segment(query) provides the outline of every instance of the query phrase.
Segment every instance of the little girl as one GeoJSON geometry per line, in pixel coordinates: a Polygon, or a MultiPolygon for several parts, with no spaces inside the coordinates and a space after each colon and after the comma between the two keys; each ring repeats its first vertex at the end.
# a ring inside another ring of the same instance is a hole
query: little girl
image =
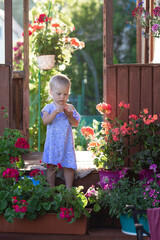
{"type": "Polygon", "coordinates": [[[53,98],[53,102],[50,104],[48,104],[42,109],[41,114],[43,123],[47,126],[47,132],[42,161],[48,165],[47,172],[47,180],[51,187],[55,187],[55,167],[59,162],[64,170],[64,177],[67,190],[72,187],[74,178],[74,170],[77,169],[75,153],[73,137],[72,132],[72,126],[77,127],[79,123],[80,117],[79,113],[75,109],[71,104],[66,103],[68,99],[70,91],[71,83],[69,79],[64,75],[56,75],[51,78],[49,83],[50,85],[50,93],[53,98]]]}

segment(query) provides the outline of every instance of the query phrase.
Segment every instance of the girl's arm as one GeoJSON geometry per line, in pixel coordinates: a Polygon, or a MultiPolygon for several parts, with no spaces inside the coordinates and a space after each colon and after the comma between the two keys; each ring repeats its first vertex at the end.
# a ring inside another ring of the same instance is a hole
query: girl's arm
{"type": "Polygon", "coordinates": [[[54,111],[50,114],[49,113],[44,111],[43,113],[42,122],[46,125],[50,124],[56,116],[57,115],[56,110],[54,111]]]}
{"type": "Polygon", "coordinates": [[[68,107],[65,107],[64,112],[66,115],[71,125],[71,126],[76,127],[78,126],[79,122],[76,118],[73,117],[73,112],[74,108],[73,105],[68,105],[68,107]]]}
{"type": "Polygon", "coordinates": [[[42,120],[45,125],[51,124],[54,119],[55,118],[58,113],[59,115],[59,113],[64,111],[64,107],[60,107],[58,108],[49,114],[49,113],[44,111],[43,114],[42,120]]]}

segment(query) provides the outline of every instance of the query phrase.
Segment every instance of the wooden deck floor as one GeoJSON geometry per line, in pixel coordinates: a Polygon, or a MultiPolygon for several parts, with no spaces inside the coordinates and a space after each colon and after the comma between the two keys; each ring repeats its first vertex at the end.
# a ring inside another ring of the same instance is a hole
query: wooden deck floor
{"type": "MultiPolygon", "coordinates": [[[[76,151],[77,168],[78,170],[85,169],[95,169],[95,165],[93,164],[93,160],[92,153],[88,151],[76,151]]],[[[42,159],[42,152],[32,152],[24,156],[25,163],[26,169],[26,170],[30,170],[32,168],[36,166],[41,166],[42,163],[40,162],[42,159]]]]}
{"type": "MultiPolygon", "coordinates": [[[[45,234],[24,234],[6,233],[0,233],[0,239],[3,240],[135,240],[138,238],[135,236],[133,236],[122,233],[120,229],[89,229],[88,233],[85,235],[63,235],[45,234]]],[[[147,240],[147,238],[143,238],[146,240],[147,240]]]]}

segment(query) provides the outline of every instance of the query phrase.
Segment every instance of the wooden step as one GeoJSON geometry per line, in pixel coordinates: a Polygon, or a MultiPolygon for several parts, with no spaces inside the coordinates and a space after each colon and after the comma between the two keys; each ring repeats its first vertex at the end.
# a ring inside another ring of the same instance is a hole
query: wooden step
{"type": "MultiPolygon", "coordinates": [[[[99,181],[99,174],[94,164],[93,163],[93,157],[91,152],[89,151],[76,151],[77,166],[77,170],[75,173],[75,177],[74,181],[73,186],[77,186],[76,187],[81,185],[84,186],[84,191],[86,192],[88,188],[92,185],[97,185],[97,184],[99,181]]],[[[42,157],[43,153],[41,152],[30,152],[30,153],[26,155],[23,157],[25,164],[25,169],[28,174],[34,169],[37,168],[43,170],[47,170],[42,167],[42,157]]],[[[64,184],[64,182],[63,175],[59,174],[56,179],[56,185],[63,184],[64,184]]]]}

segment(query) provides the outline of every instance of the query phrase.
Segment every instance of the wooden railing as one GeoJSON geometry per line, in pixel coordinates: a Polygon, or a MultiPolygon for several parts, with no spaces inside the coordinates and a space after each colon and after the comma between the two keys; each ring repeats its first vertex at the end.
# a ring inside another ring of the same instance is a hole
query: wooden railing
{"type": "Polygon", "coordinates": [[[2,106],[7,107],[8,113],[8,118],[4,118],[0,115],[0,135],[3,132],[5,127],[19,129],[28,141],[29,135],[29,34],[28,30],[29,18],[29,0],[23,0],[23,19],[24,41],[24,58],[23,71],[13,72],[12,63],[12,58],[13,54],[12,51],[13,47],[12,42],[12,0],[4,0],[5,18],[5,64],[0,64],[0,86],[1,84],[0,93],[0,107],[2,106]]]}
{"type": "Polygon", "coordinates": [[[0,91],[0,107],[4,107],[7,108],[8,113],[8,117],[4,119],[2,115],[0,117],[0,133],[1,135],[5,127],[7,127],[20,130],[23,135],[27,138],[28,138],[29,126],[29,117],[28,104],[25,103],[28,102],[29,95],[27,90],[27,92],[25,92],[24,83],[25,82],[24,71],[14,72],[12,74],[11,66],[4,65],[0,65],[0,82],[1,86],[0,91]]]}
{"type": "Polygon", "coordinates": [[[124,101],[129,102],[131,106],[129,111],[122,117],[127,118],[129,114],[133,113],[138,114],[140,110],[144,108],[148,108],[151,114],[160,114],[160,65],[152,64],[129,64],[127,65],[107,65],[106,74],[106,79],[104,82],[103,90],[104,96],[104,101],[109,103],[113,106],[115,106],[112,113],[112,117],[118,116],[118,103],[124,100],[124,101]]]}

